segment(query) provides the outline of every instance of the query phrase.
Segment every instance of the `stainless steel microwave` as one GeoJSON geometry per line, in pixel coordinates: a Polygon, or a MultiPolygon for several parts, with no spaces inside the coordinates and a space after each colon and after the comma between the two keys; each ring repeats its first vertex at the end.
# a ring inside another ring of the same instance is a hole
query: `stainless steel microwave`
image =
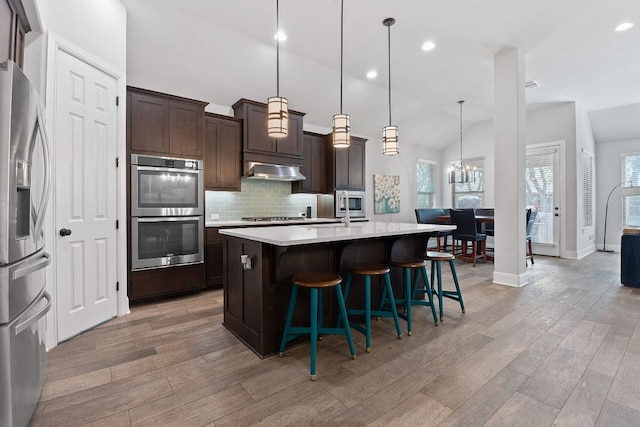
{"type": "Polygon", "coordinates": [[[204,215],[203,164],[202,160],[182,159],[132,154],[131,159],[131,216],[136,217],[185,216],[204,215]]]}
{"type": "Polygon", "coordinates": [[[340,190],[335,191],[335,197],[334,201],[335,205],[335,214],[336,218],[346,217],[347,213],[347,206],[350,217],[365,217],[366,213],[365,192],[360,191],[340,190]]]}

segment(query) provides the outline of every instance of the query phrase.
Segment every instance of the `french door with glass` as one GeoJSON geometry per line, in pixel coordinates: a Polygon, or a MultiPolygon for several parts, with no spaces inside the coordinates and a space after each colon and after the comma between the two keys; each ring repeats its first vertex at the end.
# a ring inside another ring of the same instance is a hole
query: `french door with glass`
{"type": "Polygon", "coordinates": [[[561,185],[560,178],[560,145],[547,145],[539,148],[527,148],[526,161],[526,207],[537,210],[537,217],[532,231],[534,253],[549,256],[560,256],[560,217],[561,213],[560,198],[561,185]]]}

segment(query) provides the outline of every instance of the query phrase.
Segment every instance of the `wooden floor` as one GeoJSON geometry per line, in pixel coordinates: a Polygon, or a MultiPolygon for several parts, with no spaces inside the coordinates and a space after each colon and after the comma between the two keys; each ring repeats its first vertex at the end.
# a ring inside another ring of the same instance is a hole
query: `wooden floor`
{"type": "Polygon", "coordinates": [[[308,344],[289,349],[283,358],[259,359],[222,326],[222,291],[215,291],[146,306],[132,306],[132,314],[109,322],[58,346],[48,354],[47,381],[32,425],[62,426],[87,425],[119,426],[136,425],[163,426],[240,426],[244,425],[449,426],[640,426],[640,289],[623,287],[619,281],[619,255],[596,253],[578,261],[536,257],[536,264],[527,268],[530,284],[520,289],[491,284],[493,265],[457,264],[467,311],[464,315],[455,301],[445,302],[445,320],[436,328],[425,306],[414,309],[414,335],[396,339],[392,322],[388,317],[375,322],[371,353],[364,353],[364,336],[354,333],[358,358],[351,361],[344,337],[330,336],[319,343],[317,381],[309,381],[308,344]]]}

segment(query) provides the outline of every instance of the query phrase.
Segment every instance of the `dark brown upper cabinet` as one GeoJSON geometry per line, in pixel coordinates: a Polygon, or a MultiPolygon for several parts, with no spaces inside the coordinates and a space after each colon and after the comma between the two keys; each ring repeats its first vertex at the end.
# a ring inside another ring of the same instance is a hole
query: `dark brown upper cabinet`
{"type": "Polygon", "coordinates": [[[24,58],[25,38],[25,34],[31,30],[24,8],[20,0],[0,0],[0,62],[4,62],[8,59],[13,61],[22,69],[24,58]]]}
{"type": "Polygon", "coordinates": [[[289,110],[288,136],[283,138],[273,138],[268,135],[267,126],[267,104],[241,99],[233,105],[235,118],[243,119],[243,155],[245,163],[252,162],[275,163],[280,164],[301,165],[303,156],[303,121],[304,113],[289,110]]]}
{"type": "Polygon", "coordinates": [[[204,154],[204,109],[207,103],[137,88],[128,87],[128,140],[131,152],[194,158],[202,158],[204,154]]]}
{"type": "Polygon", "coordinates": [[[339,190],[357,190],[364,191],[366,184],[365,166],[366,158],[365,144],[367,140],[362,138],[351,136],[351,145],[347,148],[335,148],[329,143],[327,143],[328,180],[329,182],[328,191],[339,190]]]}
{"type": "Polygon", "coordinates": [[[322,135],[308,132],[304,132],[303,137],[303,163],[300,169],[301,173],[306,177],[307,180],[292,182],[292,193],[323,193],[327,192],[327,169],[326,152],[331,134],[327,135],[322,135]]]}
{"type": "Polygon", "coordinates": [[[242,120],[206,113],[205,118],[205,140],[204,163],[204,185],[206,190],[241,191],[242,164],[241,160],[242,138],[242,120]]]}

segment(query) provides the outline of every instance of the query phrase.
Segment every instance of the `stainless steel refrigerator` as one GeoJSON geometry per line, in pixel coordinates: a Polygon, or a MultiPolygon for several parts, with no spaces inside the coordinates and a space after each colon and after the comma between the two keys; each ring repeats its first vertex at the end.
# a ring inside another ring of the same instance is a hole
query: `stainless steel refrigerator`
{"type": "Polygon", "coordinates": [[[21,70],[11,60],[0,64],[0,426],[27,426],[39,400],[45,377],[46,357],[44,316],[50,308],[51,299],[45,288],[45,268],[52,261],[44,248],[44,219],[48,200],[51,179],[49,151],[38,94],[21,70]]]}

